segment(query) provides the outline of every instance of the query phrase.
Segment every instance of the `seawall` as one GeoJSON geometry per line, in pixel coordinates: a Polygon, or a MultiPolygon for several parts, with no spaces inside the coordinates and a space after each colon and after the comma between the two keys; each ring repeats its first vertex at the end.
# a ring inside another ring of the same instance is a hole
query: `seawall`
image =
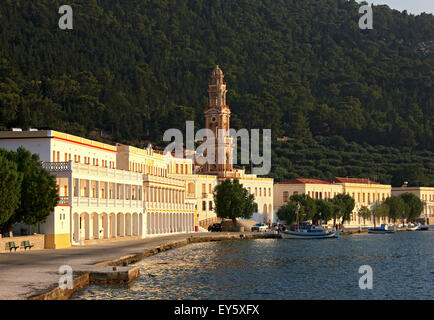
{"type": "Polygon", "coordinates": [[[72,289],[62,289],[57,285],[52,286],[42,293],[38,293],[27,298],[30,300],[65,300],[70,298],[73,293],[91,284],[99,284],[129,282],[139,276],[140,272],[138,267],[129,267],[129,265],[137,262],[146,257],[157,254],[161,252],[195,243],[231,240],[266,239],[275,238],[280,238],[280,235],[268,232],[258,232],[250,233],[218,233],[207,235],[186,234],[184,238],[175,240],[151,248],[138,253],[123,256],[119,258],[101,262],[91,265],[86,265],[74,266],[72,289]]]}

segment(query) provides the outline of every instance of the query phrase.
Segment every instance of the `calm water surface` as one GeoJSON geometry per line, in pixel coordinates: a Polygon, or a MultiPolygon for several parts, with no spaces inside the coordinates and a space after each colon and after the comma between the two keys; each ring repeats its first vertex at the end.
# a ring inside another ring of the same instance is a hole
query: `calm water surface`
{"type": "Polygon", "coordinates": [[[135,264],[141,268],[141,276],[127,285],[117,285],[91,286],[75,294],[74,299],[434,299],[434,232],[401,232],[383,235],[363,234],[341,236],[339,239],[309,240],[273,239],[215,242],[194,244],[174,249],[146,258],[135,264]],[[361,276],[358,272],[360,265],[370,265],[373,270],[373,290],[361,290],[358,285],[361,276]]]}

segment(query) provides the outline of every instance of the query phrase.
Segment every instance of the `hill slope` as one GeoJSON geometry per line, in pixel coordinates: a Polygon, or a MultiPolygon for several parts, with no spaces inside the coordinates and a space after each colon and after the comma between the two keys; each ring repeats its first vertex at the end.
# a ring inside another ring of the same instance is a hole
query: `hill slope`
{"type": "MultiPolygon", "coordinates": [[[[380,146],[379,158],[386,153],[395,154],[400,163],[385,163],[380,173],[362,160],[349,167],[346,161],[325,164],[317,171],[299,169],[303,166],[318,168],[320,162],[298,163],[299,158],[284,157],[285,151],[294,147],[291,142],[275,143],[273,174],[278,179],[295,176],[325,177],[336,173],[336,168],[347,167],[341,175],[363,175],[389,182],[403,170],[411,173],[420,169],[426,181],[413,183],[434,184],[432,160],[434,149],[434,97],[433,93],[434,55],[427,44],[434,39],[434,17],[426,14],[415,16],[392,10],[385,6],[374,6],[374,30],[361,31],[358,27],[359,6],[355,1],[339,0],[242,0],[236,1],[172,0],[108,0],[68,1],[74,10],[74,31],[60,31],[57,25],[61,1],[43,0],[8,0],[1,3],[0,11],[0,127],[48,127],[87,136],[95,130],[103,130],[109,139],[136,144],[148,141],[159,143],[164,130],[174,127],[183,129],[186,119],[195,119],[198,126],[203,126],[203,110],[207,103],[207,81],[211,68],[216,64],[222,65],[229,88],[228,101],[233,112],[232,125],[237,128],[272,128],[274,136],[297,138],[308,155],[314,146],[341,136],[346,144],[359,146],[361,154],[371,155],[368,145],[380,146]],[[409,163],[417,165],[416,169],[407,169],[409,163]]],[[[321,152],[324,157],[328,148],[345,153],[332,143],[321,152]]]]}

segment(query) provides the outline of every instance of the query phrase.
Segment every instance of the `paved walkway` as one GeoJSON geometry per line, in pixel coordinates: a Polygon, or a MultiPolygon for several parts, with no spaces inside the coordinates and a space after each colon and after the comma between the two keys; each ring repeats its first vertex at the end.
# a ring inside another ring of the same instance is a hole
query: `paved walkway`
{"type": "Polygon", "coordinates": [[[185,239],[192,236],[195,237],[210,236],[208,232],[201,233],[182,234],[154,237],[138,240],[104,242],[97,244],[63,249],[5,253],[0,253],[0,299],[25,299],[30,296],[35,294],[44,292],[48,289],[57,285],[60,277],[58,273],[59,267],[63,265],[69,265],[74,269],[74,265],[91,265],[105,261],[117,259],[124,256],[140,253],[153,248],[179,240],[185,239]]]}
{"type": "MultiPolygon", "coordinates": [[[[195,233],[181,234],[160,236],[137,240],[109,241],[105,241],[95,244],[64,249],[5,253],[0,253],[0,300],[11,299],[26,299],[31,296],[44,293],[58,286],[58,282],[60,278],[59,272],[59,268],[64,265],[71,266],[74,271],[74,266],[93,265],[98,263],[116,260],[123,257],[132,255],[141,254],[149,250],[162,246],[190,238],[208,238],[203,241],[208,241],[211,237],[215,240],[239,238],[241,234],[236,232],[218,232],[214,233],[206,232],[199,232],[195,233]]],[[[242,236],[250,238],[254,238],[275,237],[272,233],[245,232],[242,236]]]]}

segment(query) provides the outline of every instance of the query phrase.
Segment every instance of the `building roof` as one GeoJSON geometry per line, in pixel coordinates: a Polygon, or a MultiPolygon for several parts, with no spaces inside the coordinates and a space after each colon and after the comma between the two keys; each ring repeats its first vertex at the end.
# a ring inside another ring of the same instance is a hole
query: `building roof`
{"type": "Polygon", "coordinates": [[[356,178],[352,178],[334,177],[336,178],[332,179],[332,182],[339,183],[347,183],[364,184],[379,184],[378,182],[370,180],[371,179],[356,178]]]}
{"type": "Polygon", "coordinates": [[[37,130],[33,131],[4,131],[0,132],[0,139],[32,139],[41,138],[56,139],[79,144],[82,145],[96,148],[108,151],[117,152],[116,146],[100,142],[69,134],[53,130],[37,130]]]}
{"type": "Polygon", "coordinates": [[[277,183],[278,184],[332,184],[331,182],[317,179],[304,179],[296,178],[298,179],[293,179],[277,183]]]}

